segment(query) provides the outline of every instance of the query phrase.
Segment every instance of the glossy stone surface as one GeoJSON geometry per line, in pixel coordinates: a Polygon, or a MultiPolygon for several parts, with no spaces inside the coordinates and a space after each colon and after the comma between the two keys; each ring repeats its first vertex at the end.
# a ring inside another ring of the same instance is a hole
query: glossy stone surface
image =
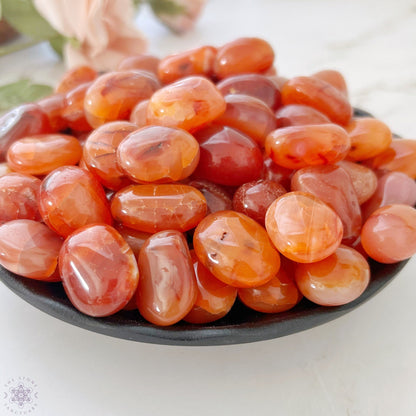
{"type": "Polygon", "coordinates": [[[122,71],[125,70],[142,70],[150,72],[157,75],[157,70],[160,60],[160,59],[155,56],[146,54],[135,55],[129,56],[123,59],[118,65],[117,69],[122,71]]]}
{"type": "Polygon", "coordinates": [[[409,258],[416,253],[416,209],[407,205],[395,204],[391,204],[380,208],[373,212],[364,224],[361,234],[361,244],[370,257],[381,263],[394,263],[409,258]]]}
{"type": "Polygon", "coordinates": [[[38,201],[40,190],[41,180],[32,176],[13,172],[5,175],[0,178],[0,224],[9,221],[19,219],[28,219],[38,221],[42,220],[38,207],[38,201]]]}
{"type": "Polygon", "coordinates": [[[197,225],[206,214],[207,208],[205,199],[201,192],[190,186],[179,184],[149,184],[147,185],[131,185],[117,192],[112,199],[111,206],[111,211],[114,219],[126,226],[137,230],[152,233],[164,230],[176,230],[184,232],[193,228],[197,225]]]}
{"type": "Polygon", "coordinates": [[[368,264],[364,257],[357,251],[347,246],[341,245],[333,254],[325,259],[315,263],[309,264],[297,264],[295,270],[296,282],[303,295],[314,303],[325,306],[339,306],[351,302],[359,297],[368,286],[370,278],[370,269],[368,264]]]}
{"type": "Polygon", "coordinates": [[[260,180],[256,181],[248,182],[238,188],[233,197],[233,209],[238,212],[240,212],[248,216],[264,226],[266,211],[273,201],[287,192],[279,183],[268,180],[260,180]]]}
{"type": "Polygon", "coordinates": [[[14,142],[9,148],[7,154],[7,161],[10,167],[15,171],[22,173],[33,175],[44,175],[48,174],[56,168],[67,165],[76,165],[79,161],[82,155],[82,148],[78,140],[73,136],[61,134],[49,134],[45,135],[39,135],[22,138],[14,142]]]}
{"type": "Polygon", "coordinates": [[[290,169],[299,169],[306,166],[315,165],[332,164],[344,159],[350,148],[350,139],[344,129],[333,124],[293,126],[278,129],[272,132],[267,136],[265,144],[265,153],[277,164],[290,169]]]}
{"type": "Polygon", "coordinates": [[[130,184],[130,179],[126,177],[125,172],[118,166],[116,153],[119,145],[128,135],[138,129],[135,124],[125,121],[114,121],[116,122],[107,123],[94,130],[88,137],[83,148],[83,159],[88,169],[96,175],[101,183],[106,187],[112,190],[118,190],[130,184]]]}
{"type": "Polygon", "coordinates": [[[287,273],[281,268],[277,274],[270,281],[263,285],[257,287],[251,288],[238,289],[238,295],[240,300],[248,307],[262,313],[277,313],[289,310],[295,306],[302,299],[302,295],[299,291],[293,278],[289,277],[287,273]]]}
{"type": "Polygon", "coordinates": [[[315,124],[327,124],[331,122],[329,118],[324,114],[312,107],[306,105],[298,104],[290,104],[282,107],[277,111],[275,115],[277,120],[278,125],[282,127],[315,124]]]}
{"type": "Polygon", "coordinates": [[[147,122],[147,109],[149,102],[149,100],[142,100],[133,108],[131,113],[130,116],[130,122],[136,125],[138,128],[146,126],[147,122]]]}
{"type": "Polygon", "coordinates": [[[198,225],[194,234],[193,241],[195,253],[204,266],[208,268],[214,276],[225,283],[235,287],[252,287],[261,285],[269,281],[278,272],[280,265],[280,258],[278,252],[274,249],[264,228],[255,221],[243,214],[232,211],[222,211],[208,215],[198,225]]]}
{"type": "Polygon", "coordinates": [[[97,317],[108,316],[120,310],[129,302],[136,290],[139,278],[139,274],[136,260],[132,251],[128,245],[117,231],[109,225],[101,224],[85,226],[72,234],[65,240],[59,255],[59,267],[64,289],[73,305],[84,314],[97,317]]]}
{"type": "Polygon", "coordinates": [[[319,261],[331,255],[341,243],[343,232],[342,222],[338,215],[325,203],[313,195],[301,192],[290,192],[285,194],[272,203],[267,211],[265,223],[268,234],[278,251],[291,260],[302,263],[309,263],[319,261]]]}
{"type": "Polygon", "coordinates": [[[100,76],[95,80],[86,93],[84,104],[85,113],[88,123],[95,128],[110,121],[121,120],[128,120],[133,107],[142,100],[147,99],[160,87],[159,83],[154,75],[146,71],[132,70],[123,70],[125,71],[110,72],[100,76]]]}
{"type": "Polygon", "coordinates": [[[293,175],[291,185],[291,190],[312,194],[330,206],[338,215],[342,222],[343,228],[343,243],[350,243],[356,240],[360,234],[362,222],[360,205],[349,174],[341,167],[334,165],[328,165],[324,166],[312,166],[300,169],[293,175]]]}
{"type": "Polygon", "coordinates": [[[67,70],[55,89],[55,92],[60,93],[66,93],[72,90],[80,85],[85,83],[90,82],[96,79],[98,75],[96,71],[91,67],[84,65],[85,66],[80,66],[67,70]]]}
{"type": "Polygon", "coordinates": [[[65,166],[52,171],[42,182],[39,200],[39,209],[43,219],[52,229],[62,236],[66,237],[77,229],[89,224],[98,223],[112,224],[112,219],[107,200],[103,189],[101,185],[90,172],[81,168],[73,166],[65,166]]]}
{"type": "Polygon", "coordinates": [[[301,104],[309,106],[323,113],[333,122],[342,125],[347,125],[351,118],[353,111],[346,95],[327,82],[317,78],[300,76],[290,79],[282,88],[281,92],[283,105],[294,104],[301,104]]]}
{"type": "Polygon", "coordinates": [[[319,79],[326,82],[330,84],[341,92],[348,97],[348,90],[346,82],[344,77],[339,71],[335,70],[328,69],[326,70],[322,70],[317,72],[312,75],[312,77],[319,79]]]}
{"type": "Polygon", "coordinates": [[[225,111],[226,105],[224,98],[213,83],[207,79],[199,76],[191,76],[175,82],[160,89],[151,96],[149,103],[147,113],[147,123],[169,127],[177,127],[192,132],[213,121],[225,111]]]}
{"type": "Polygon", "coordinates": [[[140,251],[138,263],[141,276],[138,287],[137,298],[137,304],[141,315],[148,321],[157,325],[166,326],[178,322],[188,314],[195,302],[197,295],[197,285],[189,251],[186,240],[180,232],[168,230],[155,234],[147,240],[140,251]]]}
{"type": "Polygon", "coordinates": [[[8,165],[7,162],[0,162],[0,177],[2,177],[10,173],[12,173],[12,171],[8,165]]]}
{"type": "Polygon", "coordinates": [[[62,112],[66,105],[65,100],[65,94],[56,93],[37,101],[37,105],[39,105],[48,118],[51,129],[51,132],[60,132],[68,127],[67,123],[62,116],[62,112]]]}
{"type": "Polygon", "coordinates": [[[219,48],[214,65],[214,71],[215,75],[219,80],[230,76],[246,73],[260,73],[267,70],[272,66],[274,59],[274,51],[269,43],[262,39],[245,37],[246,38],[240,38],[230,42],[219,48]]]}
{"type": "Polygon", "coordinates": [[[213,126],[198,132],[195,136],[199,143],[200,147],[200,160],[197,168],[195,172],[195,177],[205,179],[221,185],[238,186],[246,182],[258,179],[261,173],[263,165],[263,158],[262,153],[259,147],[253,139],[235,129],[228,127],[213,126]]]}
{"type": "Polygon", "coordinates": [[[117,151],[117,162],[121,169],[134,181],[141,183],[166,183],[183,180],[192,174],[198,164],[200,155],[199,145],[193,136],[184,130],[174,128],[159,126],[147,126],[128,135],[119,145],[117,151]]]}
{"type": "Polygon", "coordinates": [[[57,267],[59,251],[63,242],[62,239],[42,223],[27,219],[18,219],[6,223],[0,226],[0,264],[8,270],[19,275],[37,280],[52,281],[60,280],[55,273],[57,267]]]}
{"type": "Polygon", "coordinates": [[[201,47],[172,55],[167,56],[160,61],[157,73],[161,82],[165,84],[171,83],[185,77],[193,75],[200,75],[209,78],[213,75],[213,67],[217,52],[216,48],[209,46],[203,46],[201,47]]]}
{"type": "Polygon", "coordinates": [[[292,175],[295,171],[292,169],[286,168],[277,164],[269,157],[265,157],[264,159],[262,172],[261,174],[261,178],[266,180],[270,180],[278,183],[282,185],[286,190],[290,189],[290,184],[292,175]]]}
{"type": "Polygon", "coordinates": [[[143,232],[124,226],[121,224],[115,224],[114,227],[120,234],[126,242],[130,247],[137,259],[141,248],[145,242],[152,234],[143,232]]]}

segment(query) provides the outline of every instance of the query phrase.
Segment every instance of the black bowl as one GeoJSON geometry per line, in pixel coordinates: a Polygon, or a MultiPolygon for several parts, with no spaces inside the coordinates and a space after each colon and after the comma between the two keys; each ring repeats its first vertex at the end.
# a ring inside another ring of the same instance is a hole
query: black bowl
{"type": "MultiPolygon", "coordinates": [[[[61,283],[46,283],[25,278],[11,273],[0,266],[0,280],[20,297],[39,309],[61,320],[92,331],[119,338],[135,341],[159,344],[192,346],[237,344],[277,338],[305,330],[335,319],[354,309],[372,297],[389,283],[405,265],[407,261],[389,265],[382,264],[370,261],[372,275],[370,283],[365,292],[357,299],[349,304],[337,307],[323,307],[312,303],[304,299],[294,308],[289,311],[277,314],[262,314],[246,308],[243,304],[237,301],[229,314],[225,317],[211,324],[199,325],[194,325],[182,322],[169,327],[158,327],[147,322],[139,315],[138,311],[122,311],[112,316],[104,318],[94,318],[83,314],[74,308],[67,297],[61,283]]],[[[370,116],[370,114],[360,110],[355,110],[356,116],[370,116]]]]}

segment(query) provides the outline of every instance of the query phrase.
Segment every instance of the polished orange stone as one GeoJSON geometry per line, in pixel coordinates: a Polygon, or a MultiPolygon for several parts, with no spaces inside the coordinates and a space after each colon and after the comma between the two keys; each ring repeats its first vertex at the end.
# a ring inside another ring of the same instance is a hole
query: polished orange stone
{"type": "Polygon", "coordinates": [[[350,148],[350,140],[348,135],[343,128],[333,124],[323,124],[321,125],[315,125],[293,126],[277,129],[268,135],[265,142],[265,153],[277,164],[290,169],[299,169],[306,166],[315,165],[332,164],[344,159],[350,148]]]}
{"type": "Polygon", "coordinates": [[[322,260],[332,254],[340,244],[343,236],[343,226],[340,218],[330,207],[318,198],[310,194],[301,192],[289,192],[276,200],[271,204],[267,212],[265,221],[267,232],[278,251],[291,260],[302,263],[310,263],[322,260]]]}
{"type": "Polygon", "coordinates": [[[283,105],[294,104],[301,104],[310,106],[323,113],[333,122],[342,125],[347,125],[351,119],[353,112],[352,108],[345,94],[329,83],[315,77],[307,77],[301,76],[290,79],[282,88],[281,92],[283,105]]]}
{"type": "Polygon", "coordinates": [[[117,163],[132,180],[141,183],[167,183],[176,181],[180,181],[191,175],[196,168],[199,161],[200,154],[199,145],[193,136],[184,130],[169,127],[157,126],[147,126],[128,135],[119,145],[117,151],[117,163]]]}
{"type": "Polygon", "coordinates": [[[347,96],[348,96],[348,91],[347,84],[344,77],[340,72],[336,70],[332,70],[328,69],[329,70],[324,70],[317,72],[312,75],[312,77],[322,80],[330,84],[347,96]]]}
{"type": "Polygon", "coordinates": [[[96,71],[92,68],[88,66],[78,66],[67,71],[62,78],[55,89],[55,92],[60,93],[66,93],[77,87],[82,84],[92,81],[96,79],[98,75],[96,71]]]}
{"type": "Polygon", "coordinates": [[[270,180],[278,183],[282,185],[286,190],[290,190],[290,185],[292,174],[293,176],[294,170],[292,169],[286,168],[277,164],[269,157],[264,157],[263,168],[260,176],[262,180],[263,179],[270,180]]]}
{"type": "Polygon", "coordinates": [[[143,100],[138,103],[132,110],[132,111],[130,115],[130,122],[136,125],[138,128],[143,127],[147,125],[147,109],[149,102],[149,100],[143,100]]]}
{"type": "Polygon", "coordinates": [[[123,59],[119,64],[117,68],[119,70],[141,70],[148,71],[156,75],[157,75],[157,71],[160,59],[155,56],[146,54],[135,55],[129,56],[123,59]]]}
{"type": "Polygon", "coordinates": [[[309,264],[297,264],[295,270],[296,282],[300,290],[305,297],[314,303],[325,306],[337,306],[349,303],[358,298],[368,286],[370,278],[370,268],[365,258],[356,250],[347,246],[341,245],[334,253],[325,259],[315,263],[309,264]]]}
{"type": "Polygon", "coordinates": [[[18,275],[38,280],[51,281],[59,280],[55,273],[57,267],[59,251],[63,242],[61,238],[42,223],[27,219],[18,219],[6,223],[0,226],[0,264],[8,270],[18,275]]]}
{"type": "Polygon", "coordinates": [[[274,51],[269,43],[262,39],[245,37],[246,38],[240,38],[230,42],[219,48],[214,65],[214,71],[215,75],[219,80],[233,75],[248,73],[261,73],[267,70],[272,66],[274,59],[274,51]]]}
{"type": "Polygon", "coordinates": [[[137,258],[139,254],[140,250],[145,242],[152,234],[140,231],[124,226],[121,224],[115,224],[114,227],[120,234],[130,247],[137,258]]]}
{"type": "Polygon", "coordinates": [[[12,171],[7,163],[8,162],[0,162],[0,177],[2,177],[10,173],[12,173],[12,171]]]}
{"type": "Polygon", "coordinates": [[[148,99],[160,86],[155,76],[149,72],[136,70],[126,70],[122,71],[110,72],[97,78],[90,87],[87,92],[85,97],[84,106],[86,118],[90,125],[96,128],[108,122],[118,120],[128,120],[133,107],[142,100],[148,99]]]}
{"type": "Polygon", "coordinates": [[[73,136],[61,134],[50,134],[46,135],[39,135],[22,138],[13,143],[9,148],[7,154],[7,161],[9,165],[14,171],[34,175],[45,175],[59,167],[67,165],[74,165],[78,163],[82,155],[82,148],[78,140],[73,136]]]}
{"type": "Polygon", "coordinates": [[[117,192],[113,197],[111,203],[111,211],[114,219],[126,226],[137,230],[152,233],[164,230],[176,230],[184,232],[193,228],[197,225],[206,214],[207,208],[206,201],[201,192],[191,186],[179,184],[149,184],[147,185],[131,185],[117,192]]]}
{"type": "Polygon", "coordinates": [[[131,249],[118,232],[110,226],[105,224],[92,224],[79,229],[69,236],[65,241],[59,255],[59,267],[64,289],[72,304],[83,313],[92,316],[99,317],[111,315],[122,309],[128,303],[135,293],[139,278],[139,274],[136,259],[131,249]]]}
{"type": "Polygon", "coordinates": [[[41,108],[43,112],[47,115],[52,132],[59,132],[64,130],[68,127],[68,123],[66,121],[62,116],[62,112],[66,105],[65,98],[65,94],[56,93],[49,96],[38,101],[37,103],[41,108]]]}
{"type": "Polygon", "coordinates": [[[193,75],[198,75],[205,76],[209,78],[213,75],[213,67],[217,52],[216,48],[209,46],[203,46],[201,47],[172,55],[167,56],[160,61],[158,68],[158,76],[161,82],[165,84],[171,83],[185,77],[193,75]]]}
{"type": "Polygon", "coordinates": [[[302,295],[299,291],[293,278],[289,277],[287,273],[281,268],[277,274],[268,282],[258,287],[238,289],[238,295],[240,300],[248,307],[259,312],[268,313],[277,313],[286,311],[294,307],[302,299],[302,295]]]}
{"type": "Polygon", "coordinates": [[[152,95],[149,102],[147,113],[147,120],[148,124],[154,124],[169,127],[177,127],[192,132],[213,121],[225,111],[226,105],[224,98],[213,83],[207,79],[199,76],[192,76],[177,81],[162,88],[152,95]]]}
{"type": "Polygon", "coordinates": [[[183,235],[179,231],[166,230],[153,235],[144,244],[140,252],[138,261],[141,278],[139,282],[137,294],[137,305],[141,315],[151,323],[162,326],[171,325],[179,321],[188,314],[195,302],[197,295],[197,287],[195,276],[187,243],[183,235]]]}
{"type": "Polygon", "coordinates": [[[195,231],[193,241],[195,252],[198,258],[202,263],[217,278],[225,283],[235,287],[252,287],[261,285],[272,279],[280,268],[280,258],[278,252],[274,249],[264,228],[248,216],[234,211],[222,211],[209,215],[200,222],[195,231]]]}
{"type": "Polygon", "coordinates": [[[60,235],[66,237],[77,229],[89,224],[98,223],[112,224],[112,219],[107,200],[103,188],[91,172],[75,166],[64,166],[53,171],[43,180],[39,200],[39,209],[43,219],[46,224],[60,235]]]}
{"type": "Polygon", "coordinates": [[[32,176],[19,173],[10,173],[0,177],[0,224],[9,221],[19,219],[27,219],[39,221],[42,219],[38,208],[38,201],[40,190],[41,180],[32,176]]]}
{"type": "Polygon", "coordinates": [[[298,104],[290,104],[284,106],[279,109],[276,113],[277,124],[282,127],[293,126],[305,125],[312,124],[327,124],[331,122],[329,118],[324,114],[312,107],[306,105],[298,104]]]}
{"type": "Polygon", "coordinates": [[[138,129],[136,125],[126,121],[114,121],[116,122],[107,123],[97,128],[88,136],[83,149],[83,159],[87,167],[98,179],[104,186],[112,190],[118,190],[132,183],[126,176],[124,172],[119,166],[117,162],[117,149],[120,143],[131,133],[138,129]]]}

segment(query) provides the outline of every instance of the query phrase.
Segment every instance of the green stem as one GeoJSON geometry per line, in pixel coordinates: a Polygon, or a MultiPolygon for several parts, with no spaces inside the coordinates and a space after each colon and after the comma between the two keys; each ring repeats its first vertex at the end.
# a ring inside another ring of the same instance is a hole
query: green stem
{"type": "Polygon", "coordinates": [[[0,47],[0,57],[9,54],[17,52],[21,50],[29,48],[33,46],[42,42],[44,41],[36,40],[26,42],[22,43],[17,43],[2,47],[0,47]]]}

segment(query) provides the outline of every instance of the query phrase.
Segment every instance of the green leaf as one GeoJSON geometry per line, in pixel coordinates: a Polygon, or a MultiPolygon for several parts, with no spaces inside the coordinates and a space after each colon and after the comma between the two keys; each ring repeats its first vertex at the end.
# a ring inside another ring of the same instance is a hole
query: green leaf
{"type": "Polygon", "coordinates": [[[49,43],[50,45],[57,54],[62,58],[63,56],[63,48],[67,40],[68,39],[61,35],[60,35],[53,38],[49,39],[49,43]]]}
{"type": "Polygon", "coordinates": [[[2,15],[8,22],[12,26],[19,32],[28,36],[36,40],[48,40],[60,35],[57,31],[51,27],[49,23],[38,13],[31,0],[1,0],[2,10],[2,15]]]}
{"type": "Polygon", "coordinates": [[[32,83],[29,79],[23,79],[12,83],[0,86],[0,111],[7,110],[23,103],[32,102],[51,94],[54,90],[51,86],[32,83]]]}
{"type": "Polygon", "coordinates": [[[147,0],[150,5],[153,11],[156,15],[171,15],[171,16],[183,14],[185,11],[185,7],[177,3],[173,0],[147,0]]]}

